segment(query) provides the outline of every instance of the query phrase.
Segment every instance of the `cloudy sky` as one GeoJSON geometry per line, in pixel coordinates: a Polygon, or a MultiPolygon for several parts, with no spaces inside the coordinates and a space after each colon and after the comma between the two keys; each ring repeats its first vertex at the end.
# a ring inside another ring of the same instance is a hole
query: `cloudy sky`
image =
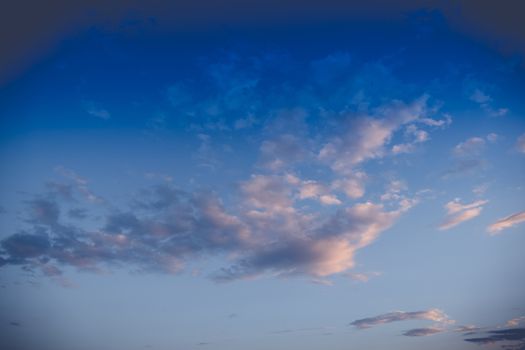
{"type": "Polygon", "coordinates": [[[54,1],[45,5],[23,0],[2,13],[0,77],[0,343],[14,350],[56,350],[211,349],[215,350],[470,349],[525,349],[525,37],[518,2],[461,1],[454,5],[440,1],[372,1],[362,6],[336,1],[264,1],[211,3],[203,0],[195,2],[84,2],[54,1]]]}

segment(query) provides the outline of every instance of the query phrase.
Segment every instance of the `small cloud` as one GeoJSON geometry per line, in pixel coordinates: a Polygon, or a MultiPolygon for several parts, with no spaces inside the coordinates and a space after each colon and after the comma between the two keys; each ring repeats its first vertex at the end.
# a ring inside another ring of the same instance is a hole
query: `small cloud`
{"type": "Polygon", "coordinates": [[[101,119],[106,120],[111,118],[111,114],[108,111],[97,104],[93,102],[86,102],[85,104],[87,113],[93,116],[101,119]]]}
{"type": "Polygon", "coordinates": [[[333,286],[333,282],[329,280],[325,279],[321,279],[320,278],[316,279],[311,279],[310,281],[315,284],[327,286],[333,286]]]}
{"type": "Polygon", "coordinates": [[[525,221],[525,211],[522,211],[500,219],[491,225],[487,229],[490,234],[496,234],[505,229],[509,228],[518,224],[525,221]]]}
{"type": "Polygon", "coordinates": [[[453,154],[458,157],[462,157],[478,155],[480,154],[485,145],[485,139],[478,137],[472,137],[467,140],[456,145],[453,150],[453,154]]]}
{"type": "Polygon", "coordinates": [[[471,334],[478,330],[482,329],[481,328],[474,325],[463,325],[465,326],[461,326],[453,330],[456,332],[461,333],[467,333],[471,334]]]}
{"type": "Polygon", "coordinates": [[[470,95],[470,99],[475,102],[479,104],[484,104],[492,101],[492,98],[479,89],[475,89],[473,93],[470,95]]]}
{"type": "Polygon", "coordinates": [[[449,126],[452,122],[452,117],[448,114],[444,114],[444,119],[440,119],[438,120],[430,118],[424,118],[420,119],[420,122],[428,126],[439,127],[445,127],[449,126]]]}
{"type": "Polygon", "coordinates": [[[508,113],[508,108],[494,108],[492,104],[493,100],[491,96],[487,94],[478,88],[476,88],[469,97],[472,101],[476,102],[483,110],[493,117],[502,117],[508,113]]]}
{"type": "Polygon", "coordinates": [[[520,326],[518,325],[524,321],[525,321],[525,316],[521,316],[521,317],[514,318],[506,322],[506,326],[509,327],[515,327],[520,326]]]}
{"type": "Polygon", "coordinates": [[[489,142],[494,143],[499,139],[499,135],[495,133],[492,133],[488,134],[486,138],[489,142]]]}
{"type": "Polygon", "coordinates": [[[327,205],[339,205],[343,203],[334,195],[321,195],[319,199],[322,204],[327,205]]]}
{"type": "Polygon", "coordinates": [[[431,327],[427,327],[429,328],[417,328],[405,331],[403,334],[405,336],[416,337],[433,335],[434,334],[441,333],[445,331],[443,328],[431,327]]]}
{"type": "Polygon", "coordinates": [[[419,311],[411,312],[397,311],[368,318],[359,319],[349,324],[359,329],[370,328],[374,326],[389,323],[408,320],[427,320],[445,324],[449,324],[455,322],[439,309],[430,309],[425,311],[419,311]]]}
{"type": "Polygon", "coordinates": [[[56,166],[54,170],[59,174],[72,182],[75,186],[77,190],[84,198],[90,202],[100,202],[103,200],[97,196],[89,189],[88,185],[89,181],[82,177],[72,170],[59,165],[60,166],[56,166]]]}
{"type": "Polygon", "coordinates": [[[499,329],[486,332],[486,337],[470,338],[465,339],[465,341],[474,343],[479,344],[493,344],[498,342],[509,341],[525,341],[525,328],[513,328],[509,329],[499,329]]]}
{"type": "Polygon", "coordinates": [[[382,274],[379,272],[359,273],[349,272],[347,273],[344,274],[344,275],[355,281],[362,282],[367,282],[373,277],[379,276],[382,274]]]}
{"type": "Polygon", "coordinates": [[[474,187],[472,191],[475,195],[480,196],[482,196],[487,190],[489,186],[489,185],[485,183],[474,187]]]}
{"type": "Polygon", "coordinates": [[[445,219],[439,227],[440,230],[446,230],[451,228],[461,223],[472,219],[480,215],[482,209],[484,204],[489,202],[486,200],[480,200],[473,202],[469,204],[461,204],[459,198],[457,198],[449,202],[444,206],[447,211],[447,215],[445,219]]]}
{"type": "Polygon", "coordinates": [[[21,325],[21,323],[15,321],[11,321],[9,324],[11,326],[16,327],[20,327],[21,325]]]}

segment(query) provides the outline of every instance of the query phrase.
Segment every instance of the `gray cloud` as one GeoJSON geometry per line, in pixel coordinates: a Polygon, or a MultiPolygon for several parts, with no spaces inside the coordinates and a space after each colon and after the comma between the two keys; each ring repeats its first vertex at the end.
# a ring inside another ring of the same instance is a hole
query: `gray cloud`
{"type": "Polygon", "coordinates": [[[435,334],[444,332],[444,328],[431,327],[427,327],[429,328],[417,328],[405,331],[403,335],[412,337],[427,336],[435,334]]]}
{"type": "Polygon", "coordinates": [[[478,344],[490,344],[507,341],[518,341],[523,342],[520,346],[525,346],[525,328],[513,328],[509,329],[499,329],[486,332],[487,335],[483,337],[471,338],[466,338],[465,341],[478,344]]]}
{"type": "MultiPolygon", "coordinates": [[[[452,322],[448,317],[448,316],[438,309],[428,309],[430,310],[423,311],[407,312],[399,311],[383,314],[369,318],[359,319],[350,323],[350,325],[360,329],[366,329],[377,325],[408,320],[428,320],[446,324],[452,322]]],[[[407,332],[418,333],[425,332],[420,329],[407,332]]],[[[412,333],[407,335],[413,335],[412,333]]]]}

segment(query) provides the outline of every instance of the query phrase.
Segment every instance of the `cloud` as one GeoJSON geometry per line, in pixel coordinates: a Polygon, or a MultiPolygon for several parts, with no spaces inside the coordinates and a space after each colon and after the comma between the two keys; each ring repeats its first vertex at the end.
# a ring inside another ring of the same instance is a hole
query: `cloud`
{"type": "Polygon", "coordinates": [[[101,107],[97,104],[93,102],[85,102],[85,104],[86,112],[92,116],[105,120],[109,119],[111,118],[111,114],[105,109],[101,107]]]}
{"type": "Polygon", "coordinates": [[[99,197],[92,192],[88,186],[89,181],[79,175],[75,171],[66,168],[62,166],[57,166],[54,170],[61,175],[72,182],[75,186],[77,190],[84,198],[90,202],[103,202],[103,199],[99,197]]]}
{"type": "Polygon", "coordinates": [[[498,138],[499,140],[499,135],[495,133],[489,133],[486,137],[486,138],[489,142],[493,143],[497,142],[498,138]]]}
{"type": "Polygon", "coordinates": [[[332,189],[342,191],[348,198],[355,199],[363,197],[365,193],[365,184],[367,176],[364,172],[360,171],[355,171],[350,174],[339,179],[333,181],[332,185],[332,189]]]}
{"type": "Polygon", "coordinates": [[[463,157],[479,155],[483,149],[485,145],[485,139],[478,137],[472,137],[467,140],[456,145],[453,150],[453,154],[458,157],[463,157]]]}
{"type": "Polygon", "coordinates": [[[514,318],[510,320],[507,321],[506,324],[507,327],[515,327],[520,326],[518,325],[524,321],[525,321],[525,316],[521,316],[521,317],[514,318]]]}
{"type": "Polygon", "coordinates": [[[330,193],[329,189],[324,185],[316,181],[308,180],[302,182],[299,186],[299,199],[304,199],[313,198],[318,200],[321,204],[326,205],[339,205],[343,203],[338,199],[336,195],[330,193]]]}
{"type": "Polygon", "coordinates": [[[405,206],[393,211],[385,211],[381,205],[368,202],[354,205],[355,206],[339,210],[321,224],[317,226],[306,217],[298,216],[295,212],[288,211],[288,216],[273,217],[264,216],[257,218],[256,226],[268,233],[274,231],[281,239],[264,244],[238,260],[236,264],[222,270],[213,276],[217,281],[228,281],[234,279],[255,277],[263,273],[269,273],[280,276],[285,276],[305,274],[316,277],[323,277],[342,272],[355,266],[354,257],[356,251],[365,247],[373,242],[379,235],[383,231],[390,227],[401,213],[405,211],[405,206]]]}
{"type": "Polygon", "coordinates": [[[367,282],[373,277],[380,276],[381,274],[382,273],[378,272],[360,273],[348,272],[344,275],[355,281],[362,282],[367,282]]]}
{"type": "Polygon", "coordinates": [[[470,97],[471,100],[479,104],[482,104],[487,103],[492,101],[492,98],[484,93],[480,89],[476,88],[472,93],[470,97]]]}
{"type": "Polygon", "coordinates": [[[442,230],[446,230],[451,228],[461,223],[472,219],[480,215],[482,209],[484,204],[489,202],[486,200],[480,200],[473,202],[469,204],[461,204],[459,198],[457,198],[449,202],[444,206],[447,212],[447,215],[444,221],[440,224],[439,229],[442,230]]]}
{"type": "Polygon", "coordinates": [[[525,221],[525,211],[522,211],[500,219],[488,227],[487,229],[490,234],[497,234],[503,230],[514,226],[520,223],[525,221]]]}
{"type": "Polygon", "coordinates": [[[403,335],[412,337],[416,337],[433,335],[439,333],[446,331],[442,328],[433,327],[429,327],[427,328],[417,328],[408,330],[404,332],[403,331],[403,335]]]}
{"type": "Polygon", "coordinates": [[[389,105],[382,106],[376,110],[374,117],[368,116],[349,120],[343,133],[324,144],[318,154],[319,160],[329,163],[332,169],[337,172],[343,174],[349,174],[358,165],[366,160],[384,157],[386,153],[385,146],[390,142],[393,135],[401,126],[407,123],[412,122],[427,115],[427,104],[428,96],[425,95],[409,104],[396,101],[389,105]]]}
{"type": "MultiPolygon", "coordinates": [[[[439,309],[431,309],[424,311],[419,311],[411,312],[397,311],[376,316],[357,320],[349,324],[359,329],[364,329],[373,327],[378,325],[409,320],[425,320],[432,321],[444,324],[449,324],[455,322],[439,309]]],[[[414,333],[425,332],[420,330],[413,330],[414,333]]]]}
{"type": "MultiPolygon", "coordinates": [[[[300,88],[293,83],[273,84],[271,94],[266,94],[265,68],[274,71],[276,63],[267,57],[248,57],[229,52],[226,59],[203,66],[198,78],[169,85],[165,96],[180,118],[189,118],[198,143],[195,157],[200,165],[215,168],[215,139],[203,130],[213,129],[217,132],[250,134],[248,128],[257,122],[262,128],[262,135],[250,135],[250,141],[259,142],[260,155],[253,174],[237,183],[235,190],[227,195],[224,204],[220,195],[212,191],[185,191],[175,187],[169,176],[150,174],[148,178],[165,183],[142,190],[129,202],[117,207],[106,201],[104,206],[83,208],[75,201],[78,195],[90,202],[103,201],[89,188],[89,181],[74,171],[59,165],[56,169],[66,184],[52,183],[48,187],[54,194],[40,197],[29,203],[27,229],[20,233],[31,237],[12,236],[13,241],[6,240],[0,253],[3,264],[24,264],[47,275],[56,268],[72,267],[92,271],[124,267],[134,271],[178,273],[195,261],[212,257],[225,262],[218,271],[209,271],[213,279],[223,281],[267,275],[276,276],[302,276],[325,281],[332,275],[354,268],[356,252],[371,244],[417,201],[392,184],[379,204],[364,197],[368,176],[362,169],[368,162],[392,155],[391,146],[399,136],[414,146],[430,140],[430,130],[449,126],[452,117],[433,119],[436,108],[429,108],[427,95],[411,100],[374,101],[356,115],[346,107],[342,113],[327,109],[318,113],[321,99],[315,91],[328,80],[336,80],[347,97],[356,95],[355,86],[339,79],[339,74],[354,63],[347,54],[331,55],[314,62],[295,62],[308,66],[307,88],[300,88]],[[287,89],[300,96],[301,108],[284,109],[280,104],[289,103],[287,89]],[[36,250],[35,236],[46,240],[49,249],[36,250]],[[306,123],[306,118],[319,118],[322,113],[323,123],[306,123]],[[200,81],[205,81],[210,87],[197,94],[200,81]],[[83,219],[99,217],[101,223],[83,219]],[[301,179],[296,174],[308,174],[308,179],[301,179]],[[272,96],[267,100],[253,97],[259,96],[272,96]],[[33,256],[13,247],[22,247],[33,256]],[[229,121],[220,120],[226,113],[229,121]],[[308,171],[315,166],[320,172],[308,171]]],[[[386,75],[391,74],[383,65],[367,65],[362,69],[386,75]]],[[[362,81],[368,73],[357,72],[362,81]]],[[[346,74],[356,75],[354,70],[346,74]]]]}
{"type": "Polygon", "coordinates": [[[471,93],[469,97],[472,101],[476,102],[483,110],[493,117],[502,117],[508,113],[508,108],[498,108],[494,109],[492,105],[493,99],[490,95],[487,94],[483,91],[476,87],[471,93]]]}
{"type": "Polygon", "coordinates": [[[465,326],[461,326],[453,330],[456,332],[460,333],[471,334],[481,329],[481,328],[474,325],[463,325],[465,326]]]}

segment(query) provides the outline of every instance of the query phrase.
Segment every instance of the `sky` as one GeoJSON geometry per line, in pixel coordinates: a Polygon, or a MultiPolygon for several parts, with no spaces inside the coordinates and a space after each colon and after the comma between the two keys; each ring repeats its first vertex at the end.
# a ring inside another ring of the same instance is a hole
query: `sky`
{"type": "Polygon", "coordinates": [[[338,1],[196,2],[51,1],[48,5],[27,0],[7,6],[0,20],[0,129],[0,345],[11,350],[59,350],[208,349],[213,350],[474,349],[525,349],[525,60],[525,31],[519,1],[370,1],[365,4],[338,1]]]}

